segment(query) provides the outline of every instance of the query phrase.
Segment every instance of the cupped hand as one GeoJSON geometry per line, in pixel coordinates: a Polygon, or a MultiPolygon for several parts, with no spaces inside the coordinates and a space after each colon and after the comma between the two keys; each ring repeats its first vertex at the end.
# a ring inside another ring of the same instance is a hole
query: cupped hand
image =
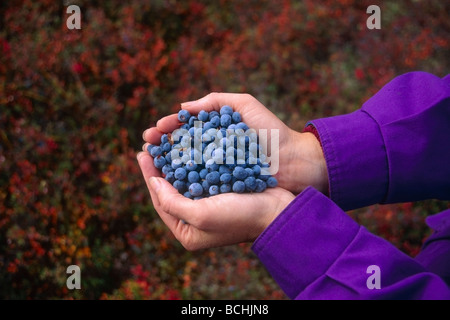
{"type": "Polygon", "coordinates": [[[146,130],[143,134],[143,139],[147,142],[143,146],[143,152],[139,153],[137,158],[156,210],[161,218],[181,243],[189,250],[221,246],[254,241],[295,197],[299,193],[309,185],[327,194],[328,184],[326,165],[320,144],[312,134],[295,132],[288,127],[257,100],[248,94],[212,93],[198,100],[181,104],[182,108],[194,115],[201,111],[219,111],[222,105],[229,105],[241,114],[243,121],[252,129],[278,130],[279,138],[279,169],[276,175],[280,187],[268,189],[261,193],[243,194],[230,193],[217,195],[199,200],[191,200],[178,193],[176,189],[161,176],[161,172],[153,166],[153,160],[146,150],[148,144],[159,144],[162,134],[174,131],[180,126],[176,113],[163,118],[153,127],[146,130]]]}
{"type": "Polygon", "coordinates": [[[193,250],[230,245],[245,242],[253,242],[263,231],[296,196],[280,187],[267,189],[263,193],[245,194],[228,193],[198,200],[192,200],[181,195],[171,184],[161,177],[159,171],[154,167],[152,158],[145,152],[140,152],[138,156],[138,161],[148,187],[154,207],[163,221],[186,249],[193,250]]]}
{"type": "MultiPolygon", "coordinates": [[[[325,159],[319,141],[310,133],[299,133],[289,128],[269,110],[251,95],[245,94],[221,93],[212,93],[198,100],[184,103],[180,106],[195,115],[201,110],[210,111],[214,110],[219,111],[222,105],[230,105],[234,111],[241,113],[243,121],[251,128],[256,130],[265,129],[269,131],[277,128],[279,135],[279,166],[278,171],[275,175],[280,187],[297,194],[310,185],[325,194],[328,194],[328,177],[325,159]]],[[[176,114],[174,114],[159,120],[156,126],[145,131],[143,135],[144,140],[149,143],[158,143],[162,133],[171,132],[180,126],[176,114]]]]}

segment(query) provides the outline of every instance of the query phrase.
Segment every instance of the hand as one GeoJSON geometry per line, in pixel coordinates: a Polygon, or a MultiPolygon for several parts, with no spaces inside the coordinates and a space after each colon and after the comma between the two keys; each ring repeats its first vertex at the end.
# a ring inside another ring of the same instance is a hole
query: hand
{"type": "Polygon", "coordinates": [[[253,129],[279,129],[280,169],[276,175],[280,187],[269,189],[260,194],[241,194],[229,193],[199,200],[193,200],[186,198],[161,177],[161,173],[153,165],[152,159],[145,150],[148,143],[157,144],[163,133],[171,132],[180,126],[176,114],[168,116],[158,121],[156,127],[147,129],[142,136],[147,143],[143,147],[144,151],[138,154],[138,161],[151,195],[154,206],[159,215],[180,242],[189,250],[228,245],[255,240],[262,232],[295,197],[293,193],[299,193],[310,184],[325,193],[328,188],[326,167],[321,148],[316,138],[310,133],[299,134],[290,129],[252,96],[244,94],[213,93],[199,100],[182,104],[183,109],[189,110],[191,114],[196,114],[201,110],[219,110],[222,105],[228,104],[236,111],[240,112],[244,121],[253,129]]]}
{"type": "Polygon", "coordinates": [[[192,200],[183,196],[169,183],[165,179],[155,176],[147,178],[153,174],[157,175],[151,157],[144,152],[139,154],[138,160],[147,182],[154,206],[161,218],[184,247],[188,250],[196,250],[206,248],[223,246],[254,241],[263,231],[295,197],[292,193],[278,187],[270,189],[258,194],[237,194],[233,193],[221,194],[212,197],[199,200],[192,200]]]}
{"type": "MultiPolygon", "coordinates": [[[[200,110],[210,111],[214,110],[219,111],[221,106],[228,104],[236,111],[241,113],[243,121],[251,128],[256,129],[279,129],[279,172],[275,175],[279,183],[280,187],[290,191],[295,194],[299,193],[307,187],[312,186],[324,194],[328,194],[328,177],[326,164],[320,144],[314,135],[310,133],[299,133],[289,128],[270,111],[251,95],[245,94],[217,93],[212,93],[198,100],[184,103],[181,108],[188,110],[192,114],[197,114],[200,110]]],[[[157,143],[164,132],[171,132],[178,127],[177,115],[175,114],[166,117],[158,121],[156,128],[152,128],[145,131],[143,135],[144,140],[150,143],[157,143]]]]}

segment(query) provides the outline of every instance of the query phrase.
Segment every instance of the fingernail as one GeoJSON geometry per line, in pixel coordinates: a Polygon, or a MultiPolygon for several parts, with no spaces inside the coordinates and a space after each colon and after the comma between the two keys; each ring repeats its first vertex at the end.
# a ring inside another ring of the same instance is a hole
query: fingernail
{"type": "Polygon", "coordinates": [[[145,142],[145,138],[146,132],[150,129],[146,129],[143,133],[142,136],[142,138],[145,142]]]}
{"type": "Polygon", "coordinates": [[[141,151],[142,152],[138,152],[136,156],[137,160],[139,161],[142,156],[143,156],[145,152],[141,151]]]}
{"type": "Polygon", "coordinates": [[[155,191],[157,191],[159,188],[161,184],[159,180],[155,177],[151,177],[149,180],[150,187],[155,191]]]}

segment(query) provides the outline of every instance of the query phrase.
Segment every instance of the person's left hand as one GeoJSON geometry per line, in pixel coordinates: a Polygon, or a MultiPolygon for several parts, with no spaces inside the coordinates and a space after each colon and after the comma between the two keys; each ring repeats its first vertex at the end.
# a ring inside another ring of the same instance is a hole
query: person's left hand
{"type": "Polygon", "coordinates": [[[181,195],[171,184],[161,177],[160,171],[154,167],[152,157],[144,150],[137,155],[138,161],[152,199],[154,207],[164,222],[187,250],[195,250],[254,241],[262,232],[295,197],[292,193],[281,188],[270,188],[261,193],[246,194],[226,193],[198,200],[192,200],[181,195]]]}

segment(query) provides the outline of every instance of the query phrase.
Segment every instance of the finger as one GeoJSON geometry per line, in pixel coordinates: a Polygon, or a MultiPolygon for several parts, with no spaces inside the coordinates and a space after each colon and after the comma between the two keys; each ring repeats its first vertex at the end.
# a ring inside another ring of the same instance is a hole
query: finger
{"type": "Polygon", "coordinates": [[[195,201],[185,197],[178,192],[171,184],[164,179],[160,178],[155,179],[150,179],[150,188],[158,198],[160,204],[160,208],[166,213],[180,220],[183,220],[195,226],[199,225],[197,217],[203,215],[204,211],[201,204],[202,200],[197,200],[195,201]]]}
{"type": "Polygon", "coordinates": [[[161,141],[161,137],[163,134],[157,127],[153,127],[148,129],[143,132],[143,140],[151,144],[159,145],[161,141]]]}
{"type": "Polygon", "coordinates": [[[186,109],[192,114],[198,114],[202,109],[209,112],[214,110],[219,111],[223,105],[227,105],[231,106],[233,110],[241,113],[243,120],[254,129],[285,129],[286,127],[283,122],[276,117],[273,113],[252,96],[248,94],[226,93],[211,93],[198,100],[187,102],[181,104],[182,109],[186,109]]]}
{"type": "Polygon", "coordinates": [[[173,114],[162,118],[158,121],[156,125],[158,130],[165,133],[172,132],[180,126],[180,122],[178,120],[178,116],[177,114],[173,114]]]}
{"type": "Polygon", "coordinates": [[[149,154],[145,152],[140,152],[137,156],[138,162],[142,172],[153,202],[155,209],[158,213],[163,221],[169,228],[173,233],[179,223],[179,219],[176,218],[166,213],[161,210],[161,205],[157,195],[152,189],[149,182],[150,178],[160,176],[159,171],[155,168],[153,164],[153,160],[149,154]]]}
{"type": "Polygon", "coordinates": [[[175,217],[170,215],[163,211],[157,195],[150,186],[149,184],[149,180],[145,181],[147,182],[150,193],[152,200],[153,205],[159,216],[172,232],[175,236],[177,232],[177,227],[180,223],[180,220],[175,217]]]}
{"type": "Polygon", "coordinates": [[[236,111],[242,110],[243,104],[248,97],[249,96],[245,94],[227,93],[211,93],[198,100],[186,102],[181,104],[182,109],[186,109],[193,114],[198,114],[201,110],[210,111],[217,110],[215,111],[220,111],[220,108],[224,105],[229,105],[236,111]]]}
{"type": "Polygon", "coordinates": [[[160,177],[161,175],[160,171],[155,167],[153,163],[153,158],[146,151],[142,151],[137,154],[137,160],[144,178],[146,182],[151,178],[149,177],[160,177]]]}

